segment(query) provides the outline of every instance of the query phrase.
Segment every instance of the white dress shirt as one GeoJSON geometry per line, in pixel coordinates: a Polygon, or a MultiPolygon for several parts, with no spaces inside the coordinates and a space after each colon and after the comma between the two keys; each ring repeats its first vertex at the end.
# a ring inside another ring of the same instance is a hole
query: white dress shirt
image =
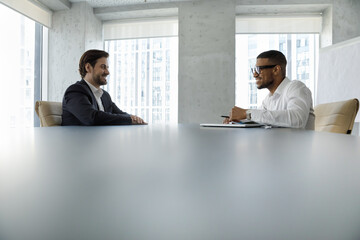
{"type": "Polygon", "coordinates": [[[311,92],[303,82],[295,80],[291,81],[286,77],[281,83],[273,94],[269,93],[262,103],[262,109],[252,109],[248,110],[251,115],[251,120],[267,124],[285,127],[310,129],[313,130],[315,118],[311,92]]]}
{"type": "Polygon", "coordinates": [[[90,83],[84,79],[85,81],[89,86],[94,95],[98,105],[100,111],[104,111],[104,109],[101,99],[102,94],[103,96],[103,91],[100,87],[99,89],[94,86],[90,83]]]}

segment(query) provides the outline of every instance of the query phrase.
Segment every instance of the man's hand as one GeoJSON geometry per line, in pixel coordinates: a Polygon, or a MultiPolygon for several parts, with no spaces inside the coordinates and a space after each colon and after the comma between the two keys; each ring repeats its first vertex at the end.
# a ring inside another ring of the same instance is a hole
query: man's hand
{"type": "Polygon", "coordinates": [[[234,106],[231,111],[230,114],[230,119],[227,120],[232,121],[238,122],[243,119],[246,119],[246,113],[247,109],[244,109],[234,106]]]}
{"type": "Polygon", "coordinates": [[[137,125],[141,124],[142,125],[147,125],[146,121],[145,123],[143,119],[139,117],[134,115],[130,115],[132,120],[132,124],[137,125]]]}
{"type": "Polygon", "coordinates": [[[224,124],[229,124],[230,123],[230,119],[231,118],[228,117],[224,118],[223,123],[224,124]]]}

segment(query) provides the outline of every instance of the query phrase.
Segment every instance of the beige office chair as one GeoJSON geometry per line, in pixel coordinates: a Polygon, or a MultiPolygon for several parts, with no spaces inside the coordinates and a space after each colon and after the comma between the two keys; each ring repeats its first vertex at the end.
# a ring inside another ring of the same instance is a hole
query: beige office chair
{"type": "Polygon", "coordinates": [[[314,109],[315,115],[315,131],[319,131],[339,133],[350,134],[352,130],[354,123],[355,118],[357,114],[359,107],[359,100],[355,98],[356,99],[352,99],[345,101],[337,102],[322,104],[317,105],[314,109]]]}
{"type": "Polygon", "coordinates": [[[62,120],[62,103],[60,102],[39,101],[38,101],[37,101],[35,105],[35,110],[40,120],[41,127],[60,126],[61,126],[62,120]]]}

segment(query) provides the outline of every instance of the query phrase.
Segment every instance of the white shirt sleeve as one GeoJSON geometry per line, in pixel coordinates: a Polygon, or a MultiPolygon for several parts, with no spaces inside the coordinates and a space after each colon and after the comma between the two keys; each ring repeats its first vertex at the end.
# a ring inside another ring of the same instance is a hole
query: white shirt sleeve
{"type": "Polygon", "coordinates": [[[305,128],[309,117],[309,115],[312,110],[312,100],[311,91],[302,83],[298,81],[292,81],[281,94],[280,96],[276,96],[268,97],[263,101],[262,109],[256,110],[251,109],[251,119],[254,121],[261,122],[267,124],[285,127],[300,128],[305,128]]]}

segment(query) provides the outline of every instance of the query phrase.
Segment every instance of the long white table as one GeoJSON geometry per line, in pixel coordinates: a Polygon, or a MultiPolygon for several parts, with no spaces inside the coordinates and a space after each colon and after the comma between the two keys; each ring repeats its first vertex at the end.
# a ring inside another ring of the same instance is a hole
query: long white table
{"type": "Polygon", "coordinates": [[[197,125],[178,125],[170,126],[61,127],[18,130],[14,129],[2,130],[0,160],[0,240],[79,240],[148,239],[161,240],[194,239],[198,240],[225,239],[343,239],[360,239],[360,138],[355,136],[288,129],[236,129],[202,128],[197,125]]]}

